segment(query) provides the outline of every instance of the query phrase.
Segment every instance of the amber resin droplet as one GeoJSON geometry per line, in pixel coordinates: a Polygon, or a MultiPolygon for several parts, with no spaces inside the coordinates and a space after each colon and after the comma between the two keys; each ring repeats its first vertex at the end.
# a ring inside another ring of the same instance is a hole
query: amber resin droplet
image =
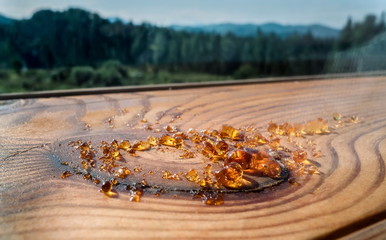
{"type": "Polygon", "coordinates": [[[162,177],[163,179],[174,180],[178,181],[181,180],[178,174],[173,174],[170,172],[166,170],[165,170],[163,171],[162,172],[162,177]]]}
{"type": "Polygon", "coordinates": [[[151,145],[152,146],[157,146],[159,142],[158,138],[154,137],[155,136],[151,136],[147,138],[147,143],[151,145]]]}
{"type": "Polygon", "coordinates": [[[110,144],[112,148],[118,149],[119,147],[118,141],[114,139],[111,143],[112,144],[110,144]]]}
{"type": "Polygon", "coordinates": [[[101,187],[101,189],[103,192],[107,192],[111,190],[112,190],[112,183],[109,181],[105,182],[101,187]]]}
{"type": "Polygon", "coordinates": [[[231,152],[230,152],[225,160],[226,163],[230,163],[235,162],[239,164],[240,164],[243,169],[247,169],[250,168],[251,158],[252,158],[251,154],[250,154],[244,150],[242,150],[238,149],[231,152]]]}
{"type": "Polygon", "coordinates": [[[89,144],[87,143],[82,143],[79,147],[82,151],[86,151],[86,152],[90,151],[90,147],[91,148],[89,144]]]}
{"type": "Polygon", "coordinates": [[[212,141],[208,140],[202,143],[202,154],[203,154],[208,157],[211,158],[213,156],[217,155],[217,152],[214,146],[212,141]]]}
{"type": "Polygon", "coordinates": [[[148,142],[142,141],[138,141],[134,143],[132,147],[132,150],[139,151],[143,151],[147,150],[151,148],[151,146],[148,142]]]}
{"type": "Polygon", "coordinates": [[[143,194],[143,190],[141,189],[134,189],[129,191],[130,193],[130,201],[135,202],[140,202],[141,200],[141,198],[143,194]]]}
{"type": "Polygon", "coordinates": [[[203,202],[207,205],[212,205],[216,206],[224,204],[223,195],[221,192],[216,191],[214,192],[207,192],[203,193],[201,198],[203,202]]]}
{"type": "Polygon", "coordinates": [[[269,144],[269,145],[271,148],[276,150],[280,148],[280,140],[279,138],[275,138],[271,140],[269,144]]]}
{"type": "Polygon", "coordinates": [[[189,181],[194,182],[198,182],[199,180],[199,176],[197,170],[193,169],[190,169],[185,175],[186,179],[189,181]]]}
{"type": "Polygon", "coordinates": [[[339,113],[335,112],[333,115],[333,119],[336,121],[340,121],[342,117],[343,116],[339,113]]]}
{"type": "Polygon", "coordinates": [[[296,181],[297,180],[293,178],[289,178],[288,181],[291,185],[296,186],[300,186],[301,184],[300,183],[296,181]]]}
{"type": "Polygon", "coordinates": [[[235,162],[231,163],[215,173],[216,178],[218,183],[219,184],[228,188],[234,188],[236,189],[241,187],[243,183],[242,179],[243,175],[243,170],[241,165],[235,162]]]}
{"type": "Polygon", "coordinates": [[[272,178],[279,178],[281,175],[282,170],[280,164],[274,160],[266,160],[264,161],[263,161],[258,165],[256,169],[258,174],[272,178]]]}
{"type": "Polygon", "coordinates": [[[253,173],[258,167],[262,162],[269,160],[272,158],[267,151],[252,149],[246,149],[246,150],[251,156],[251,160],[249,168],[252,171],[247,171],[253,173]]]}
{"type": "Polygon", "coordinates": [[[280,133],[281,135],[294,136],[296,132],[294,125],[288,123],[284,123],[281,128],[281,133],[280,133]]]}
{"type": "Polygon", "coordinates": [[[130,142],[127,140],[122,140],[124,141],[120,142],[119,147],[119,149],[126,150],[124,151],[129,151],[131,146],[130,142]]]}
{"type": "Polygon", "coordinates": [[[128,176],[132,174],[130,170],[126,167],[123,167],[119,168],[115,175],[115,176],[119,178],[124,179],[128,176]]]}
{"type": "Polygon", "coordinates": [[[276,123],[270,122],[268,126],[267,131],[273,134],[277,134],[279,129],[278,125],[276,123]]]}
{"type": "Polygon", "coordinates": [[[295,162],[303,162],[307,160],[308,159],[308,155],[306,151],[300,149],[293,151],[293,158],[295,162]]]}
{"type": "Polygon", "coordinates": [[[114,198],[118,197],[118,193],[114,190],[112,188],[113,184],[109,181],[105,182],[101,187],[101,188],[100,192],[102,192],[107,196],[113,198],[114,198]]]}
{"type": "Polygon", "coordinates": [[[92,178],[90,177],[92,177],[90,173],[85,174],[83,175],[83,179],[88,180],[92,178]]]}
{"type": "Polygon", "coordinates": [[[166,131],[170,133],[174,133],[178,132],[177,128],[173,126],[167,125],[165,128],[166,131]]]}
{"type": "Polygon", "coordinates": [[[100,180],[99,179],[95,179],[92,181],[96,184],[99,184],[100,182],[100,180]]]}
{"type": "Polygon", "coordinates": [[[84,151],[84,150],[80,152],[80,158],[85,160],[89,160],[89,161],[93,159],[94,155],[92,152],[86,151],[84,151]]]}
{"type": "Polygon", "coordinates": [[[62,173],[61,178],[63,179],[68,177],[72,175],[72,173],[68,171],[66,171],[62,173]]]}
{"type": "Polygon", "coordinates": [[[104,192],[103,192],[105,195],[111,198],[117,198],[119,194],[114,190],[110,190],[112,191],[104,192]]]}
{"type": "Polygon", "coordinates": [[[350,117],[350,122],[353,123],[358,123],[359,121],[359,117],[354,115],[350,117]]]}
{"type": "Polygon", "coordinates": [[[164,135],[159,139],[159,143],[166,146],[177,147],[181,146],[183,140],[180,138],[174,138],[169,135],[164,135]]]}
{"type": "Polygon", "coordinates": [[[229,149],[229,148],[228,144],[224,141],[217,141],[215,144],[215,148],[217,155],[220,155],[221,156],[227,153],[229,149]]]}
{"type": "Polygon", "coordinates": [[[118,185],[119,181],[118,183],[117,179],[114,178],[109,181],[114,185],[118,185]]]}
{"type": "Polygon", "coordinates": [[[306,133],[312,135],[317,134],[328,133],[330,132],[329,128],[328,123],[321,118],[319,118],[319,119],[311,121],[309,121],[305,124],[304,129],[306,133]]]}
{"type": "Polygon", "coordinates": [[[267,143],[268,143],[268,141],[265,137],[260,134],[256,134],[254,137],[254,139],[259,145],[263,145],[267,143]]]}
{"type": "Polygon", "coordinates": [[[88,162],[83,160],[82,162],[81,160],[81,165],[83,169],[87,170],[89,167],[88,162]]]}
{"type": "Polygon", "coordinates": [[[221,130],[220,132],[220,136],[223,138],[228,138],[232,140],[243,140],[245,135],[238,130],[231,126],[227,125],[223,125],[221,130]]]}

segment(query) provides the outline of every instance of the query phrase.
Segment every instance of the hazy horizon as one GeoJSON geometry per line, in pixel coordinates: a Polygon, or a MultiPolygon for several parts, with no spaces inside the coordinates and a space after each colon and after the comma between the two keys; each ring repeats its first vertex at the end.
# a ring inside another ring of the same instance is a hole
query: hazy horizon
{"type": "Polygon", "coordinates": [[[7,17],[15,19],[21,19],[30,18],[34,12],[43,9],[50,9],[56,11],[62,11],[72,7],[84,9],[88,11],[96,13],[105,18],[118,18],[124,21],[131,21],[137,24],[145,22],[160,26],[181,25],[203,25],[224,23],[247,24],[255,24],[276,23],[284,25],[304,25],[319,24],[334,28],[342,28],[350,16],[354,21],[360,21],[368,14],[374,14],[378,16],[386,10],[386,1],[380,0],[371,0],[367,1],[357,0],[342,0],[338,1],[328,0],[322,2],[315,0],[301,0],[283,1],[279,0],[265,1],[242,0],[237,2],[230,0],[215,0],[207,1],[199,0],[192,2],[183,2],[175,0],[166,0],[161,2],[154,0],[140,1],[131,1],[117,0],[112,3],[108,3],[102,0],[87,1],[81,2],[74,0],[69,0],[60,2],[49,0],[32,0],[27,2],[19,0],[0,0],[0,14],[7,17]]]}

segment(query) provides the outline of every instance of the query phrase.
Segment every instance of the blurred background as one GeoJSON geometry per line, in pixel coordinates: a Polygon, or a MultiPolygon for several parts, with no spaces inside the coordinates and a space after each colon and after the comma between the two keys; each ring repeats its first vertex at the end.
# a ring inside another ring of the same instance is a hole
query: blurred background
{"type": "Polygon", "coordinates": [[[254,78],[376,71],[386,71],[386,51],[385,0],[273,0],[269,1],[255,0],[202,0],[190,1],[166,0],[160,1],[152,0],[142,1],[120,0],[112,1],[96,0],[92,1],[14,0],[0,0],[0,93],[115,86],[209,81],[254,78]]]}

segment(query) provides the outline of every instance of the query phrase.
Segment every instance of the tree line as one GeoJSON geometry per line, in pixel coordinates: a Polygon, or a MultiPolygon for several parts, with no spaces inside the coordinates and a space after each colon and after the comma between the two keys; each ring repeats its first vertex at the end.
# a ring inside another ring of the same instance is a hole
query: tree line
{"type": "Polygon", "coordinates": [[[56,69],[62,67],[89,66],[88,70],[100,68],[103,63],[112,59],[123,64],[154,71],[165,70],[173,72],[196,72],[232,76],[236,78],[241,78],[265,76],[302,75],[323,73],[330,53],[349,49],[362,44],[385,30],[383,15],[380,19],[373,15],[369,15],[361,22],[353,22],[350,18],[338,38],[316,38],[310,32],[302,35],[295,33],[286,37],[281,37],[273,33],[265,33],[257,31],[255,37],[238,37],[231,33],[223,35],[204,33],[190,33],[144,23],[139,25],[104,19],[96,14],[80,9],[73,8],[62,12],[43,10],[36,12],[30,19],[18,20],[5,24],[0,24],[0,68],[13,68],[17,73],[25,69],[56,69]]]}

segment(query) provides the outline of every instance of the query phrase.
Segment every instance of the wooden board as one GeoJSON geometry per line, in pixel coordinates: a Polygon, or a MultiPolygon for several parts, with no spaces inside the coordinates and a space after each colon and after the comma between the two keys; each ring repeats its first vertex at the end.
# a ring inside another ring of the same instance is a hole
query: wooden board
{"type": "Polygon", "coordinates": [[[0,238],[9,239],[107,238],[218,239],[308,239],[312,238],[327,239],[346,236],[350,239],[357,237],[369,238],[373,232],[380,239],[386,236],[383,221],[386,217],[386,189],[385,174],[386,140],[386,77],[361,77],[311,81],[256,84],[128,93],[3,101],[0,106],[1,137],[0,144],[0,238]],[[285,184],[256,193],[243,193],[225,196],[225,204],[218,206],[207,206],[180,193],[158,197],[147,193],[140,202],[130,202],[128,194],[121,193],[119,198],[109,198],[98,192],[99,187],[77,175],[64,179],[59,178],[64,169],[50,157],[54,143],[71,139],[94,135],[112,137],[138,136],[144,124],[141,120],[145,118],[148,123],[157,123],[160,128],[170,123],[183,130],[193,129],[218,129],[224,124],[240,127],[250,125],[265,129],[269,121],[300,123],[320,117],[331,119],[333,112],[338,112],[345,116],[358,115],[362,122],[339,129],[333,134],[319,136],[313,139],[325,157],[316,159],[322,174],[307,177],[299,187],[285,184]]]}

